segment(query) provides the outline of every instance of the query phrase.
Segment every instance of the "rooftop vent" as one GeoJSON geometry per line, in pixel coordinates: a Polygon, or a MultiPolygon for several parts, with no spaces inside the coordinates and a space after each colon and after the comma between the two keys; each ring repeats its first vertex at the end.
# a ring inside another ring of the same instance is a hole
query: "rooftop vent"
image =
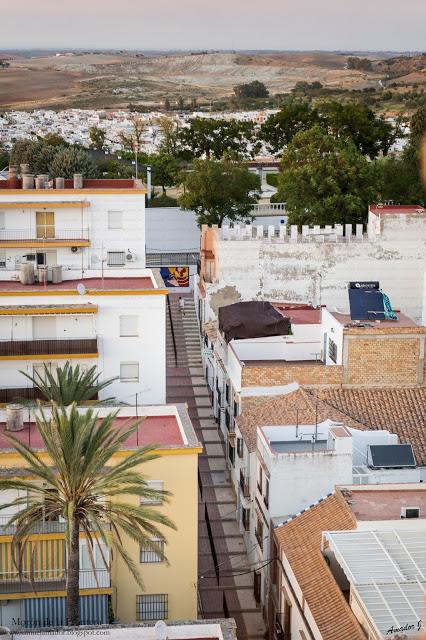
{"type": "Polygon", "coordinates": [[[23,405],[19,404],[10,404],[6,406],[6,430],[14,432],[23,430],[24,424],[24,409],[23,405]]]}

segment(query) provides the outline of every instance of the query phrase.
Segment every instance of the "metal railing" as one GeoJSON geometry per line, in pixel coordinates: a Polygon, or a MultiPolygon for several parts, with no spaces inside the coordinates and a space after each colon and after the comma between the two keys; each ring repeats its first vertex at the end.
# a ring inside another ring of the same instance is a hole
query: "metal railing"
{"type": "MultiPolygon", "coordinates": [[[[4,573],[0,573],[0,594],[13,593],[36,592],[43,592],[53,590],[66,590],[66,583],[67,573],[65,569],[37,570],[31,576],[29,571],[24,572],[21,577],[17,571],[4,573]]],[[[95,574],[91,568],[90,570],[80,570],[79,577],[79,585],[80,589],[110,588],[111,584],[110,574],[107,569],[98,569],[95,574]]]]}
{"type": "Polygon", "coordinates": [[[199,259],[199,252],[170,252],[152,253],[146,253],[146,267],[159,267],[163,266],[167,267],[196,265],[199,259]]]}
{"type": "Polygon", "coordinates": [[[91,354],[98,353],[97,338],[92,338],[58,339],[32,340],[0,340],[0,356],[31,356],[61,354],[91,354]]]}
{"type": "Polygon", "coordinates": [[[4,229],[0,230],[0,241],[13,241],[20,240],[24,241],[31,240],[46,241],[46,242],[63,239],[64,240],[89,240],[89,229],[85,228],[71,229],[57,228],[54,226],[46,226],[46,227],[35,229],[4,229]]]}
{"type": "MultiPolygon", "coordinates": [[[[55,521],[40,521],[39,523],[35,524],[31,530],[30,534],[53,533],[63,533],[65,530],[65,522],[55,521]]],[[[16,524],[8,524],[11,516],[0,516],[0,536],[7,535],[13,535],[16,531],[16,524]]]]}

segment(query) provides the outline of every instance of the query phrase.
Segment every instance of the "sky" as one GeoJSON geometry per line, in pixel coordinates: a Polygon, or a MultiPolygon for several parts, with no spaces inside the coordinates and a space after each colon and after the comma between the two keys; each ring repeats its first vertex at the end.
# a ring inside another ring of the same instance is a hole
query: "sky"
{"type": "Polygon", "coordinates": [[[426,0],[152,0],[38,0],[20,0],[16,2],[0,0],[0,49],[40,48],[179,49],[215,49],[382,50],[403,51],[426,50],[426,0]]]}

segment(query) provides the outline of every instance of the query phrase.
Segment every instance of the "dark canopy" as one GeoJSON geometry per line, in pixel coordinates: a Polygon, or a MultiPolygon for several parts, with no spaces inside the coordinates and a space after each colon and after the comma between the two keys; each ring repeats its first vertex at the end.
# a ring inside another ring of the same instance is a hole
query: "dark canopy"
{"type": "Polygon", "coordinates": [[[219,329],[224,335],[227,342],[233,339],[239,339],[263,337],[281,335],[288,335],[290,330],[290,319],[285,317],[268,302],[251,301],[237,303],[219,308],[219,329]]]}

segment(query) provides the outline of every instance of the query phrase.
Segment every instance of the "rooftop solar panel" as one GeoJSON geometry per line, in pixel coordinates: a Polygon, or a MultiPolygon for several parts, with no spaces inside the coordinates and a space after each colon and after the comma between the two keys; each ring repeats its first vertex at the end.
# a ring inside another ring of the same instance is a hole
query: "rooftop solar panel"
{"type": "Polygon", "coordinates": [[[383,320],[386,318],[382,291],[374,289],[370,290],[366,289],[349,288],[349,299],[351,320],[383,320]]]}
{"type": "Polygon", "coordinates": [[[397,444],[393,445],[370,445],[368,455],[368,465],[372,468],[416,468],[416,463],[411,444],[397,444]]]}

